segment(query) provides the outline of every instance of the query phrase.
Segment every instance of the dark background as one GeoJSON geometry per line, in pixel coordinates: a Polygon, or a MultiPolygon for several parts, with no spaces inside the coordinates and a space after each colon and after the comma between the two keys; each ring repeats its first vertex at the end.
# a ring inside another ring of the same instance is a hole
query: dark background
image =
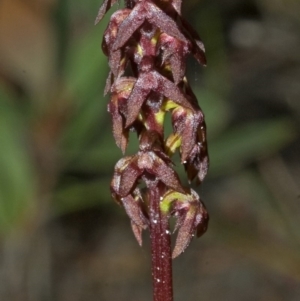
{"type": "MultiPolygon", "coordinates": [[[[142,301],[152,300],[149,242],[146,232],[143,247],[139,248],[131,232],[129,221],[123,210],[110,199],[109,185],[115,163],[122,154],[113,141],[109,116],[106,110],[108,99],[102,96],[108,69],[106,59],[100,48],[103,32],[109,20],[109,15],[96,28],[92,25],[102,0],[0,0],[0,300],[11,301],[142,301]]],[[[206,44],[208,63],[207,68],[199,67],[193,59],[189,59],[188,76],[206,116],[211,164],[209,173],[199,191],[209,211],[211,219],[208,231],[201,239],[194,240],[186,252],[174,261],[174,277],[175,301],[254,301],[297,301],[300,297],[300,165],[299,161],[300,139],[300,2],[296,0],[208,0],[198,1],[190,0],[183,3],[183,14],[198,31],[206,44]]],[[[132,137],[129,152],[136,151],[136,139],[132,137]]]]}

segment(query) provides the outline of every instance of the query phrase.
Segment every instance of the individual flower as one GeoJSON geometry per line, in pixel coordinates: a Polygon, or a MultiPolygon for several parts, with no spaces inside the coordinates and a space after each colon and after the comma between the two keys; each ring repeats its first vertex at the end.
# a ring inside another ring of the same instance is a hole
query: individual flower
{"type": "Polygon", "coordinates": [[[174,258],[181,254],[187,247],[195,234],[199,237],[206,232],[209,218],[208,214],[204,205],[201,201],[198,195],[195,191],[191,189],[189,193],[182,193],[175,191],[169,190],[162,196],[162,200],[160,204],[161,211],[165,214],[168,214],[176,217],[177,220],[174,231],[178,231],[174,249],[172,255],[173,259],[174,258]]]}

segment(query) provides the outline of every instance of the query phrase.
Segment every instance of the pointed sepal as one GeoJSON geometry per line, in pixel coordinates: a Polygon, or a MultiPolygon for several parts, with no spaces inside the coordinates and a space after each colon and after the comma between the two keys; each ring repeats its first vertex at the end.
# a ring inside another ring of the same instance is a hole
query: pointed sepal
{"type": "Polygon", "coordinates": [[[114,4],[118,2],[118,0],[105,0],[99,9],[97,16],[95,20],[95,25],[97,25],[102,19],[106,13],[114,4]]]}
{"type": "Polygon", "coordinates": [[[143,0],[136,4],[128,17],[126,18],[120,26],[115,43],[112,49],[116,50],[123,46],[139,27],[147,20],[149,23],[158,28],[163,32],[180,40],[188,42],[187,40],[180,30],[178,26],[174,20],[153,3],[147,0],[143,0]]]}

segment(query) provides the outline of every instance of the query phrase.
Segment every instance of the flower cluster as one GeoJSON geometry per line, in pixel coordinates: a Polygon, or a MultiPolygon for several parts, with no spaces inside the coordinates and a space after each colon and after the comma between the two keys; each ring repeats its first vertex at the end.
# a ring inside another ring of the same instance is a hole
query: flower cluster
{"type": "MultiPolygon", "coordinates": [[[[106,82],[105,93],[111,92],[111,99],[108,105],[108,110],[112,116],[113,132],[117,146],[125,153],[128,143],[130,131],[136,132],[139,140],[139,150],[135,155],[123,157],[116,165],[111,185],[113,198],[124,207],[131,221],[133,231],[139,243],[142,243],[141,232],[151,224],[149,190],[158,190],[161,214],[178,218],[175,229],[178,233],[173,254],[173,258],[179,255],[186,248],[194,234],[202,235],[206,231],[208,220],[208,214],[197,193],[188,187],[184,187],[173,168],[172,155],[178,150],[189,180],[201,183],[206,175],[208,168],[208,159],[205,122],[203,114],[185,76],[186,58],[190,54],[202,65],[206,64],[204,46],[198,35],[181,15],[181,0],[125,0],[125,8],[117,10],[111,17],[108,27],[105,31],[102,46],[103,51],[108,58],[110,72],[106,82]],[[164,120],[167,113],[171,115],[173,131],[168,137],[164,137],[164,120]],[[142,182],[145,187],[141,187],[142,182]]],[[[117,0],[105,0],[100,9],[96,20],[97,24],[117,0]]]]}

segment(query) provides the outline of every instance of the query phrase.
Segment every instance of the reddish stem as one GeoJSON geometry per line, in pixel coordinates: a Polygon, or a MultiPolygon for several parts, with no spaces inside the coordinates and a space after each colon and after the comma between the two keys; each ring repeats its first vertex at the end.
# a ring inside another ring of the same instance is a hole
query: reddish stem
{"type": "Polygon", "coordinates": [[[170,230],[169,227],[168,216],[161,213],[159,205],[160,201],[160,193],[158,187],[149,187],[150,225],[151,254],[152,256],[152,269],[153,291],[153,301],[173,301],[172,267],[171,246],[170,230]]]}

